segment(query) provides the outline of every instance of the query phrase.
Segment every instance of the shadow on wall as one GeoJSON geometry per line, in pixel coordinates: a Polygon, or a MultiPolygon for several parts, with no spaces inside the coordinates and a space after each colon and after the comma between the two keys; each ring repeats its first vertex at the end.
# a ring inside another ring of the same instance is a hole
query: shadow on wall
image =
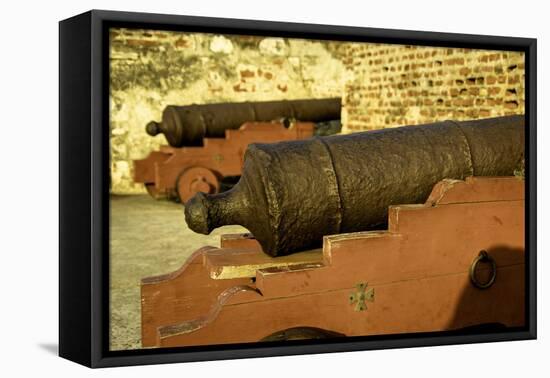
{"type": "MultiPolygon", "coordinates": [[[[488,254],[496,263],[496,276],[494,282],[489,288],[483,289],[478,288],[471,282],[466,286],[457,304],[456,311],[447,328],[451,330],[475,331],[503,329],[505,327],[519,327],[525,325],[525,249],[511,248],[507,246],[497,245],[486,250],[488,254]]],[[[475,279],[480,283],[487,283],[491,278],[493,270],[490,262],[480,262],[479,262],[475,271],[475,279]]]]}

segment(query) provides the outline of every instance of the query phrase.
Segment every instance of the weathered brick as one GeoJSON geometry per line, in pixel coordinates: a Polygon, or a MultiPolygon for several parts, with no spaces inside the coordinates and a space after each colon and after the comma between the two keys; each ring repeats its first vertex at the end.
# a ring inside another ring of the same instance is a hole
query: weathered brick
{"type": "Polygon", "coordinates": [[[468,92],[470,95],[477,96],[479,93],[479,88],[475,87],[471,88],[469,88],[468,92]]]}
{"type": "Polygon", "coordinates": [[[516,101],[505,101],[504,103],[504,107],[508,109],[517,109],[519,107],[519,103],[516,101]]]}
{"type": "Polygon", "coordinates": [[[520,79],[519,75],[513,75],[515,76],[508,77],[508,84],[515,84],[519,83],[520,79]]]}
{"type": "MultiPolygon", "coordinates": [[[[507,112],[523,113],[524,109],[524,100],[523,80],[524,70],[523,53],[464,49],[448,49],[413,46],[394,46],[390,49],[383,44],[364,45],[375,56],[379,54],[385,57],[380,65],[375,58],[369,65],[365,60],[354,59],[352,64],[346,64],[350,74],[348,81],[357,83],[371,81],[374,88],[356,89],[370,99],[372,95],[379,100],[368,108],[370,114],[369,123],[363,123],[359,116],[349,116],[348,120],[353,123],[355,128],[371,129],[381,125],[394,126],[396,121],[411,124],[429,122],[439,118],[467,119],[501,115],[507,112]],[[390,102],[380,101],[382,93],[390,102]],[[390,101],[396,97],[401,101],[390,101]],[[414,111],[407,110],[415,107],[414,111]]],[[[365,100],[356,102],[353,107],[365,108],[365,100]]]]}
{"type": "Polygon", "coordinates": [[[255,76],[255,72],[251,70],[241,70],[240,72],[240,76],[243,78],[251,78],[255,76]]]}
{"type": "Polygon", "coordinates": [[[150,47],[159,46],[160,42],[154,40],[138,39],[126,39],[126,44],[131,47],[150,47]]]}
{"type": "Polygon", "coordinates": [[[187,38],[178,38],[174,43],[174,45],[178,48],[187,48],[192,46],[192,42],[187,38]]]}

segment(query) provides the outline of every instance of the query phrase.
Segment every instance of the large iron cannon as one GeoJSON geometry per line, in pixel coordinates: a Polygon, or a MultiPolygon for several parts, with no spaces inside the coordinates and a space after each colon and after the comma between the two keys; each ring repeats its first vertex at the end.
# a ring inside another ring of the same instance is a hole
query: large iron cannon
{"type": "Polygon", "coordinates": [[[294,119],[304,122],[323,122],[340,119],[341,107],[341,98],[330,98],[328,99],[312,99],[304,100],[232,103],[223,103],[200,105],[176,106],[170,105],[165,108],[162,115],[162,122],[158,123],[153,121],[147,124],[146,129],[147,133],[152,136],[163,133],[171,147],[196,146],[201,146],[204,137],[218,138],[224,138],[226,129],[237,129],[247,122],[259,122],[270,121],[285,118],[294,119]]]}
{"type": "Polygon", "coordinates": [[[504,117],[462,122],[448,121],[416,126],[411,126],[272,144],[252,144],[247,148],[242,178],[230,191],[214,195],[197,194],[185,204],[185,215],[187,223],[192,230],[205,234],[222,225],[239,224],[249,229],[260,243],[264,251],[270,255],[277,256],[320,246],[324,235],[361,231],[383,227],[387,222],[388,206],[394,204],[424,203],[436,183],[445,178],[462,179],[468,176],[510,176],[521,166],[524,155],[524,116],[509,116],[504,117]]]}

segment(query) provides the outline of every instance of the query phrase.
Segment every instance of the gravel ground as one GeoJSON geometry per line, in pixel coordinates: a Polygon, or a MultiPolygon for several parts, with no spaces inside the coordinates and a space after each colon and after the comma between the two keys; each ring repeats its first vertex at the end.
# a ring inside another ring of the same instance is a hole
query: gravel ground
{"type": "Polygon", "coordinates": [[[245,228],[238,226],[227,226],[216,230],[210,235],[202,235],[189,230],[185,222],[182,205],[166,201],[157,201],[146,195],[134,195],[130,196],[111,196],[110,282],[110,350],[140,349],[141,345],[140,282],[142,278],[167,273],[178,269],[195,250],[206,245],[219,247],[219,236],[224,233],[248,232],[245,228]]]}

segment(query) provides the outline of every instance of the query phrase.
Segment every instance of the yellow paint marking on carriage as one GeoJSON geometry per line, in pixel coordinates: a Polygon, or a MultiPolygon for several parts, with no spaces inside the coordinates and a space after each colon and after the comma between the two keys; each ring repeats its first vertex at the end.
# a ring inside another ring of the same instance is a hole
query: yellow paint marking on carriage
{"type": "Polygon", "coordinates": [[[214,262],[210,267],[210,277],[214,279],[255,278],[257,270],[268,269],[286,269],[293,270],[292,267],[307,267],[314,268],[319,266],[323,266],[322,262],[322,254],[320,249],[306,251],[291,255],[274,258],[267,255],[254,256],[261,261],[252,262],[248,261],[247,263],[243,264],[238,261],[225,261],[220,264],[214,262]]]}

